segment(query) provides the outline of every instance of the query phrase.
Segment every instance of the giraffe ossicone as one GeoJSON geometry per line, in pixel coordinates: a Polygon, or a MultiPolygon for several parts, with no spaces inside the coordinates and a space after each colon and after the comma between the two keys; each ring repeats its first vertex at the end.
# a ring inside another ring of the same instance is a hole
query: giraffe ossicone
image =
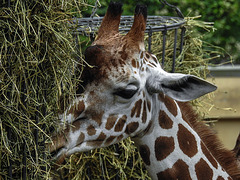
{"type": "Polygon", "coordinates": [[[120,35],[118,31],[122,9],[122,4],[111,2],[104,18],[98,32],[98,36],[91,46],[86,49],[85,56],[85,61],[94,67],[85,67],[81,77],[83,81],[82,95],[76,98],[60,117],[63,124],[67,124],[63,132],[55,135],[52,139],[54,143],[50,145],[50,151],[56,151],[56,158],[59,162],[71,154],[108,146],[116,143],[128,137],[132,138],[139,150],[150,176],[154,179],[228,179],[239,178],[239,169],[230,168],[236,164],[233,153],[221,148],[217,145],[218,141],[202,123],[198,123],[194,114],[188,104],[179,102],[190,101],[215,90],[215,86],[195,76],[173,73],[168,73],[164,71],[155,56],[145,51],[144,44],[144,33],[146,26],[147,10],[146,6],[138,5],[135,10],[134,21],[131,30],[125,35],[120,35]],[[228,161],[221,161],[222,155],[218,156],[219,151],[228,155],[228,161]]]}

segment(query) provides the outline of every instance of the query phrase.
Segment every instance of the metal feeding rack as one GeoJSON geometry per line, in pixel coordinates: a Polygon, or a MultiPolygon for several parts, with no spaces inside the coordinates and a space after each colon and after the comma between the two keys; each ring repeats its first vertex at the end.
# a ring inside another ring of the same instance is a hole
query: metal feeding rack
{"type": "MultiPolygon", "coordinates": [[[[160,0],[161,3],[175,10],[178,16],[179,17],[161,16],[148,16],[147,19],[147,23],[145,33],[149,34],[148,35],[148,51],[151,52],[152,38],[152,33],[155,32],[162,32],[162,64],[164,67],[165,58],[166,42],[166,38],[168,31],[172,30],[176,31],[174,33],[173,56],[172,68],[171,72],[175,72],[175,67],[176,53],[178,48],[180,53],[182,52],[184,39],[185,31],[184,25],[186,21],[185,22],[184,17],[179,8],[170,4],[165,0],[160,0]],[[181,47],[177,48],[178,35],[179,31],[177,30],[180,30],[180,46],[181,47]]],[[[80,34],[86,36],[90,36],[91,40],[93,41],[95,37],[97,31],[101,24],[103,17],[94,17],[95,14],[97,9],[97,5],[98,1],[97,0],[95,6],[93,9],[91,16],[87,18],[74,18],[72,22],[76,25],[73,34],[78,35],[80,34]]],[[[133,16],[122,16],[121,19],[119,27],[119,31],[123,33],[127,33],[131,28],[134,19],[133,16]]],[[[77,37],[76,40],[77,42],[77,37]]]]}
{"type": "MultiPolygon", "coordinates": [[[[156,32],[168,30],[177,29],[178,28],[185,23],[184,19],[179,17],[159,16],[148,16],[147,19],[147,23],[145,32],[147,33],[152,32],[156,32]]],[[[88,18],[74,18],[73,21],[74,24],[77,24],[77,26],[74,33],[78,34],[91,35],[91,33],[95,33],[98,29],[99,28],[102,21],[103,17],[90,17],[88,18]]],[[[133,21],[133,16],[122,16],[120,22],[119,31],[122,32],[128,32],[131,28],[133,21]]]]}

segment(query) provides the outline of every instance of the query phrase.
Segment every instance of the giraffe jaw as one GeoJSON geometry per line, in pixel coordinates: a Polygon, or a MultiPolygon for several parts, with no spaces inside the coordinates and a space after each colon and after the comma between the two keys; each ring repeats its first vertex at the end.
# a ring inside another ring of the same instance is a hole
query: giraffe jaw
{"type": "MultiPolygon", "coordinates": [[[[51,152],[50,153],[55,155],[52,155],[54,160],[55,160],[56,164],[62,164],[64,162],[65,158],[70,156],[71,155],[80,152],[78,153],[83,152],[85,152],[96,149],[97,148],[99,148],[106,147],[102,145],[98,147],[90,146],[87,145],[87,141],[86,143],[85,141],[71,148],[62,147],[58,149],[51,152]]],[[[103,141],[99,141],[95,140],[97,141],[91,141],[91,143],[96,144],[101,143],[101,145],[103,141]]]]}

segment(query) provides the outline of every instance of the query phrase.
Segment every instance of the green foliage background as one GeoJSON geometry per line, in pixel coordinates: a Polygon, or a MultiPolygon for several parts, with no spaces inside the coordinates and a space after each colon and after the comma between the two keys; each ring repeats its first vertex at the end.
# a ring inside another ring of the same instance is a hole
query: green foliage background
{"type": "MultiPolygon", "coordinates": [[[[203,1],[199,0],[180,0],[182,1],[174,0],[168,0],[167,2],[171,4],[176,5],[182,12],[184,16],[188,17],[192,17],[201,15],[200,20],[207,22],[214,22],[214,26],[215,30],[210,32],[205,36],[203,40],[214,45],[215,46],[219,46],[225,50],[224,55],[218,59],[215,63],[225,62],[230,60],[229,53],[233,58],[233,62],[240,64],[240,20],[239,16],[240,8],[240,4],[239,0],[220,0],[216,1],[208,0],[203,1]]],[[[148,15],[165,15],[176,16],[176,14],[171,8],[167,7],[163,7],[159,0],[141,0],[137,1],[133,0],[120,0],[124,5],[123,9],[124,9],[123,15],[132,15],[134,8],[137,4],[144,4],[148,6],[148,15]]],[[[103,15],[110,1],[111,0],[100,0],[102,6],[97,11],[97,15],[103,15]]],[[[85,16],[89,15],[91,12],[89,10],[83,13],[85,16]]],[[[95,0],[91,0],[88,2],[94,4],[95,0]]]]}

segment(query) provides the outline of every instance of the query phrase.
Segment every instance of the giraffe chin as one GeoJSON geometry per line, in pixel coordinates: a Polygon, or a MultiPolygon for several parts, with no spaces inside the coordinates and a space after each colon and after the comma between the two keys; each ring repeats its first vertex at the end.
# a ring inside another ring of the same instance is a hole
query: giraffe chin
{"type": "Polygon", "coordinates": [[[65,147],[50,153],[53,153],[57,151],[56,155],[53,155],[53,159],[54,159],[56,164],[63,164],[63,163],[65,159],[73,154],[80,152],[86,152],[98,148],[107,147],[104,145],[98,146],[103,143],[103,141],[91,141],[87,142],[83,142],[80,144],[72,148],[65,148],[65,147]]]}
{"type": "MultiPolygon", "coordinates": [[[[59,150],[58,151],[54,157],[53,155],[53,159],[55,162],[55,164],[60,165],[61,163],[62,165],[64,161],[67,156],[66,153],[67,149],[66,148],[62,148],[59,150]]],[[[55,152],[51,152],[51,154],[56,152],[54,151],[55,152]]]]}

